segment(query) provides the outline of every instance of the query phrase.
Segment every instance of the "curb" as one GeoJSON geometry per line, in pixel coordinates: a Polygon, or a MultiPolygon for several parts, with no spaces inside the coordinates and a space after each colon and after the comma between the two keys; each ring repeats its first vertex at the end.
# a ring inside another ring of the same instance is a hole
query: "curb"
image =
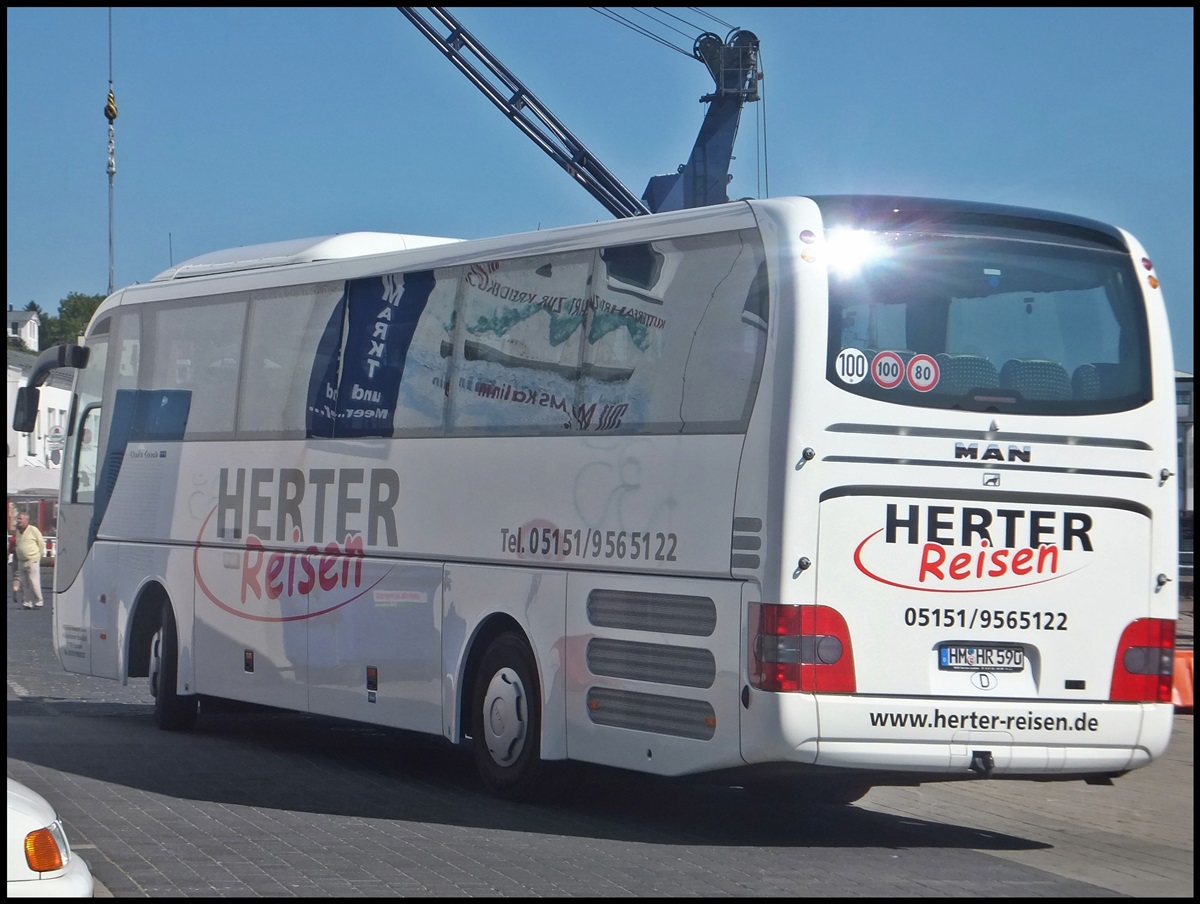
{"type": "Polygon", "coordinates": [[[1174,667],[1172,701],[1176,712],[1190,714],[1194,712],[1193,696],[1194,692],[1193,650],[1176,650],[1174,657],[1174,667]]]}

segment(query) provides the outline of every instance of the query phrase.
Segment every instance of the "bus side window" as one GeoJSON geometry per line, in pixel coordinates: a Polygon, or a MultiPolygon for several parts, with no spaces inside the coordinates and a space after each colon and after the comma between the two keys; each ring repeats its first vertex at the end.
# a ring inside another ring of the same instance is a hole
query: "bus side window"
{"type": "Polygon", "coordinates": [[[139,382],[143,389],[184,389],[192,392],[187,425],[187,435],[192,438],[231,435],[234,429],[242,339],[245,333],[246,294],[236,294],[201,305],[165,305],[147,319],[150,344],[155,351],[152,373],[143,374],[139,382]]]}
{"type": "Polygon", "coordinates": [[[343,284],[339,282],[259,291],[251,294],[248,316],[247,341],[240,386],[237,431],[239,437],[277,438],[305,436],[309,381],[317,348],[332,312],[342,294],[343,284]]]}
{"type": "Polygon", "coordinates": [[[574,252],[482,263],[465,267],[461,277],[458,312],[461,322],[455,348],[453,387],[448,427],[451,433],[464,434],[559,435],[565,430],[597,430],[603,411],[580,406],[577,389],[584,363],[582,345],[586,341],[600,342],[609,352],[601,360],[603,379],[627,378],[624,362],[626,335],[616,317],[607,315],[591,338],[585,338],[586,316],[594,301],[589,290],[593,253],[574,252]]]}
{"type": "Polygon", "coordinates": [[[459,268],[443,268],[435,271],[433,288],[413,327],[413,337],[403,364],[398,397],[393,423],[393,436],[442,435],[445,431],[447,402],[451,394],[450,369],[457,322],[455,308],[460,285],[459,268]]]}
{"type": "MultiPolygon", "coordinates": [[[[736,431],[744,429],[752,407],[766,345],[767,313],[765,272],[761,252],[750,233],[719,235],[689,251],[686,266],[681,268],[675,298],[676,304],[694,298],[711,299],[702,308],[682,373],[670,377],[682,380],[682,431],[691,433],[736,431]],[[697,281],[689,286],[683,274],[697,281]]],[[[689,331],[675,316],[667,325],[673,343],[681,346],[689,331]]]]}

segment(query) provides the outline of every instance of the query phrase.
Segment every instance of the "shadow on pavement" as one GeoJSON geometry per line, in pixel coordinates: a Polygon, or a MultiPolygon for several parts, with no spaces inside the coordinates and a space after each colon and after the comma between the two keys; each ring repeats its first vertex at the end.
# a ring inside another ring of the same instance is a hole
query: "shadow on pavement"
{"type": "Polygon", "coordinates": [[[182,734],[159,731],[150,706],[33,698],[8,701],[7,756],[77,777],[186,801],[335,815],[361,819],[384,819],[650,843],[685,845],[972,849],[990,851],[1041,849],[1046,845],[974,828],[878,813],[852,806],[805,809],[781,795],[691,781],[673,781],[599,768],[574,769],[567,789],[549,804],[515,804],[494,799],[481,788],[468,753],[428,738],[326,718],[273,711],[202,715],[195,733],[182,734]]]}

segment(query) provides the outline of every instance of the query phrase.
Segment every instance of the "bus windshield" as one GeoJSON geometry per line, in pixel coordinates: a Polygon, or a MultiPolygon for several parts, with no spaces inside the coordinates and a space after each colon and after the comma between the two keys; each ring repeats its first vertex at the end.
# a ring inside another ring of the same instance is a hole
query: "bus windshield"
{"type": "Polygon", "coordinates": [[[828,379],[851,393],[907,405],[1030,414],[1082,415],[1125,410],[1144,405],[1151,397],[1147,326],[1136,275],[1128,254],[1107,248],[1018,234],[968,235],[830,230],[830,318],[828,379]]]}

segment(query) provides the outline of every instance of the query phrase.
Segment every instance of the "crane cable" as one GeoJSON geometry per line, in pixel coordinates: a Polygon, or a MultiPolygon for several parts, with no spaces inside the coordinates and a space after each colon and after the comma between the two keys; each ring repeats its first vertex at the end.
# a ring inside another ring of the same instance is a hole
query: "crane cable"
{"type": "MultiPolygon", "coordinates": [[[[610,8],[591,7],[592,10],[670,49],[689,57],[693,56],[692,51],[683,49],[644,27],[635,23],[623,15],[617,13],[610,8]]],[[[671,28],[683,35],[684,33],[677,29],[671,28]]],[[[650,18],[648,14],[642,13],[650,18]]]]}
{"type": "MultiPolygon", "coordinates": [[[[766,67],[760,67],[759,77],[760,87],[759,93],[762,104],[761,111],[756,109],[756,178],[760,179],[759,188],[759,197],[769,197],[769,170],[767,158],[767,118],[765,84],[762,71],[766,67]]],[[[589,7],[594,11],[672,50],[694,59],[694,52],[678,46],[660,35],[616,12],[612,8],[600,7],[589,7]]],[[[685,37],[693,37],[693,44],[706,29],[687,21],[666,9],[655,7],[656,11],[690,27],[694,32],[686,32],[638,8],[631,8],[636,12],[685,37]]],[[[697,7],[687,7],[691,12],[708,18],[732,31],[736,27],[697,7]]],[[[761,48],[759,54],[760,64],[762,59],[761,48]]]]}

